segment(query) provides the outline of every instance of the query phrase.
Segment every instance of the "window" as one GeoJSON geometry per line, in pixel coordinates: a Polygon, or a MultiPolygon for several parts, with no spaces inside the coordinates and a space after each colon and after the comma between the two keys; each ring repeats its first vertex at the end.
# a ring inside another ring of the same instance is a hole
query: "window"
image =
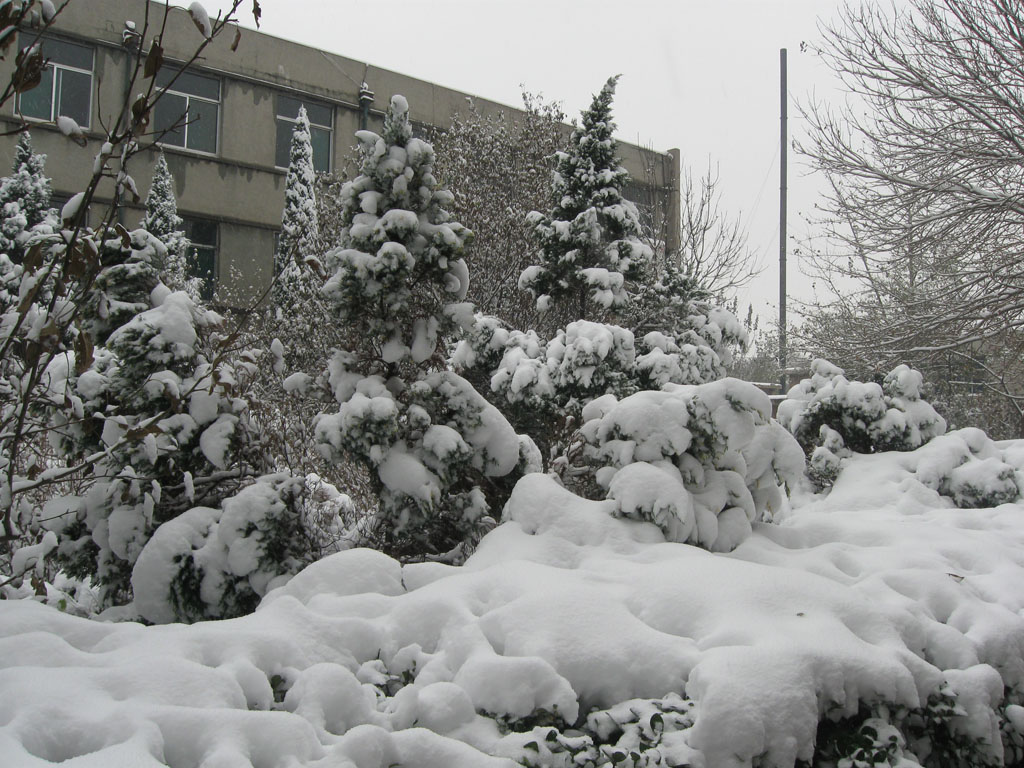
{"type": "Polygon", "coordinates": [[[158,100],[154,109],[154,128],[160,142],[164,144],[214,154],[217,150],[220,92],[220,83],[218,79],[186,71],[178,72],[172,68],[161,68],[156,74],[156,85],[169,88],[158,100]]]}
{"type": "Polygon", "coordinates": [[[286,168],[289,164],[291,139],[300,106],[305,107],[310,124],[314,169],[318,172],[330,172],[331,147],[333,118],[333,107],[297,99],[281,94],[277,99],[276,166],[286,168]]]}
{"type": "Polygon", "coordinates": [[[201,298],[212,299],[216,285],[218,242],[218,226],[216,222],[202,219],[184,218],[185,233],[189,241],[187,265],[188,275],[202,279],[201,298]]]}
{"type": "Polygon", "coordinates": [[[41,43],[44,58],[49,60],[38,86],[20,95],[18,101],[18,108],[23,117],[51,121],[61,116],[71,117],[82,129],[90,126],[94,50],[90,47],[53,39],[43,39],[41,43]]]}

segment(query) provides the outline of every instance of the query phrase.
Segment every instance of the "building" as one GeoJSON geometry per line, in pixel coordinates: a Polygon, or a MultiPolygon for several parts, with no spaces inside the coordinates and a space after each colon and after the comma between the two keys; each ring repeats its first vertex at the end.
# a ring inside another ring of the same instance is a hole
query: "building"
{"type": "MultiPolygon", "coordinates": [[[[272,281],[274,239],[280,226],[291,129],[301,104],[305,106],[312,125],[314,160],[319,171],[341,168],[360,126],[378,129],[392,94],[407,96],[414,126],[446,128],[457,111],[465,108],[467,94],[331,53],[244,29],[236,50],[232,50],[234,33],[221,34],[180,76],[153,112],[154,127],[172,126],[187,109],[189,123],[164,135],[161,142],[175,181],[179,213],[199,258],[197,269],[209,282],[211,293],[223,301],[227,285],[243,296],[258,296],[272,281]]],[[[35,151],[45,153],[57,203],[86,188],[103,134],[101,126],[116,124],[136,58],[129,52],[144,36],[146,49],[163,19],[164,5],[143,0],[71,0],[42,44],[50,63],[39,86],[6,104],[0,122],[7,129],[19,123],[18,110],[30,124],[35,151]],[[89,144],[83,149],[59,133],[52,122],[60,114],[73,117],[85,131],[89,144]]],[[[664,225],[679,218],[679,152],[660,153],[621,142],[620,156],[636,182],[626,193],[647,210],[671,250],[678,245],[678,227],[664,225]]],[[[157,83],[164,86],[202,40],[186,11],[173,8],[162,40],[166,64],[157,73],[157,83]]],[[[144,199],[158,151],[152,148],[137,155],[129,169],[144,199]]],[[[515,114],[519,110],[474,96],[474,103],[483,114],[515,114]]],[[[17,137],[0,137],[0,161],[9,167],[17,137]]],[[[127,206],[122,215],[126,226],[134,227],[142,217],[142,208],[127,206]]],[[[0,61],[0,76],[9,80],[12,63],[0,61]]],[[[97,193],[97,201],[110,202],[113,186],[97,193]]],[[[36,36],[22,31],[18,48],[36,36]]]]}

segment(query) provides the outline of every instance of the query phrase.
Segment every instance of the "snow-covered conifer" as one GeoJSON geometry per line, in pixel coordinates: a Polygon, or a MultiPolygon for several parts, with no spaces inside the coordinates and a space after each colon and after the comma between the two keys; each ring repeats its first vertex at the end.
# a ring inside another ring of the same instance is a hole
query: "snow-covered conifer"
{"type": "Polygon", "coordinates": [[[736,353],[746,350],[748,342],[747,332],[735,314],[715,301],[714,297],[691,277],[669,261],[662,265],[661,273],[642,282],[626,319],[638,339],[637,365],[640,370],[640,389],[656,389],[665,383],[700,384],[723,378],[736,353]]]}
{"type": "Polygon", "coordinates": [[[300,283],[312,276],[303,261],[306,257],[312,255],[319,237],[315,190],[316,181],[308,117],[304,107],[300,107],[291,138],[289,165],[286,178],[284,207],[280,234],[276,251],[274,265],[276,278],[273,295],[275,306],[283,307],[297,298],[296,293],[302,294],[300,283]]]}
{"type": "Polygon", "coordinates": [[[593,399],[609,394],[621,398],[639,391],[660,389],[667,384],[702,384],[722,379],[733,348],[742,347],[747,339],[742,326],[731,312],[714,304],[703,292],[673,292],[668,288],[682,283],[658,282],[649,291],[654,297],[646,306],[654,309],[648,328],[665,327],[665,331],[651,329],[638,339],[631,330],[615,325],[579,320],[560,330],[547,342],[531,331],[512,330],[495,317],[479,316],[457,345],[452,360],[457,369],[479,385],[520,430],[525,431],[543,449],[563,447],[570,433],[580,425],[581,410],[593,399]]]}
{"type": "Polygon", "coordinates": [[[620,400],[611,395],[593,400],[583,411],[584,456],[594,470],[593,478],[609,499],[615,500],[619,515],[655,522],[670,540],[691,543],[716,551],[730,551],[751,534],[751,523],[781,510],[783,502],[782,484],[794,485],[805,469],[800,445],[772,418],[769,398],[753,384],[728,378],[696,386],[668,385],[659,391],[640,392],[620,400]]]}
{"type": "Polygon", "coordinates": [[[345,453],[366,463],[381,498],[380,531],[384,548],[403,555],[446,551],[466,540],[489,510],[485,479],[508,476],[520,461],[520,440],[510,425],[467,381],[446,368],[446,348],[458,323],[470,324],[471,307],[463,302],[470,278],[462,253],[473,234],[448,215],[451,193],[441,188],[433,174],[434,151],[429,143],[413,137],[405,97],[392,97],[381,136],[367,130],[356,133],[361,153],[360,175],[342,188],[342,243],[327,256],[331,276],[324,288],[338,320],[351,328],[350,349],[336,351],[326,376],[340,409],[320,416],[315,425],[323,453],[330,457],[345,453]]]}
{"type": "Polygon", "coordinates": [[[146,199],[146,214],[142,223],[142,228],[154,235],[165,245],[166,253],[162,265],[158,265],[161,281],[174,290],[185,290],[194,300],[199,301],[202,280],[188,277],[187,256],[189,243],[182,228],[183,221],[178,214],[173,186],[174,180],[167,164],[165,155],[161,152],[155,165],[151,187],[146,199]]]}
{"type": "Polygon", "coordinates": [[[638,278],[642,266],[652,255],[651,249],[639,239],[640,225],[636,207],[622,196],[629,177],[616,155],[611,108],[617,76],[609,79],[582,116],[582,124],[574,129],[568,151],[558,153],[552,188],[552,207],[549,213],[531,212],[528,219],[539,247],[538,263],[522,271],[518,285],[535,296],[538,309],[546,309],[553,300],[567,299],[578,303],[580,319],[591,319],[610,310],[620,310],[629,303],[628,281],[638,278]]]}
{"type": "Polygon", "coordinates": [[[44,221],[49,210],[51,191],[50,180],[44,173],[46,156],[33,153],[30,134],[26,131],[20,135],[16,149],[11,175],[0,180],[0,253],[7,255],[12,263],[20,263],[24,255],[24,244],[28,231],[44,221]]]}
{"type": "Polygon", "coordinates": [[[50,371],[50,388],[63,394],[65,407],[53,412],[51,440],[71,464],[84,461],[87,468],[80,495],[60,499],[60,506],[71,513],[53,517],[47,525],[59,535],[58,561],[73,577],[90,577],[99,588],[103,605],[114,605],[129,598],[132,566],[156,528],[195,505],[217,503],[255,471],[246,403],[235,391],[245,372],[242,366],[208,359],[204,354],[204,338],[222,322],[218,315],[197,305],[185,291],[172,291],[158,280],[155,267],[166,255],[163,243],[150,233],[141,229],[106,239],[102,246],[106,261],[83,308],[80,334],[91,340],[79,350],[94,350],[89,358],[62,361],[50,371]]]}
{"type": "Polygon", "coordinates": [[[135,606],[142,617],[154,623],[229,618],[250,613],[269,590],[317,559],[346,548],[339,512],[351,512],[351,500],[329,485],[330,498],[314,502],[307,479],[284,473],[266,475],[220,502],[219,508],[197,506],[158,527],[139,555],[131,577],[135,606]]]}
{"type": "Polygon", "coordinates": [[[946,422],[921,395],[923,379],[921,373],[902,364],[887,374],[882,384],[846,379],[843,370],[822,359],[815,359],[811,365],[811,376],[792,387],[778,410],[779,422],[794,435],[811,461],[812,480],[818,488],[830,487],[838,473],[841,459],[853,453],[870,453],[915,450],[946,431],[946,422]]]}

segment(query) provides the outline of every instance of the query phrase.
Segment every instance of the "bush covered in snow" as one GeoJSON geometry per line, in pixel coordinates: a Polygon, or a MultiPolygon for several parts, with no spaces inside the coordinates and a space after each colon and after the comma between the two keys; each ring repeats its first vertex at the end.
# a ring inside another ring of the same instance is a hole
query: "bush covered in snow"
{"type": "MultiPolygon", "coordinates": [[[[910,492],[914,488],[923,488],[948,499],[959,508],[968,509],[988,508],[1018,501],[1024,491],[1024,450],[1018,442],[1000,443],[992,441],[980,429],[964,428],[934,438],[918,449],[896,455],[890,465],[896,471],[891,482],[898,482],[910,492]]],[[[849,465],[836,481],[836,485],[862,482],[862,469],[849,465]],[[847,469],[855,474],[847,479],[847,469]]]]}
{"type": "Polygon", "coordinates": [[[716,551],[731,551],[750,534],[752,523],[781,510],[783,498],[782,484],[793,484],[803,472],[803,457],[794,439],[771,419],[769,398],[754,385],[734,379],[726,379],[696,386],[666,385],[661,391],[643,392],[618,400],[610,394],[594,400],[583,410],[583,455],[593,469],[595,481],[615,503],[618,515],[655,523],[671,541],[692,543],[716,551]]]}
{"type": "Polygon", "coordinates": [[[15,152],[11,174],[0,179],[0,252],[14,264],[20,264],[24,259],[26,250],[25,245],[32,229],[44,221],[50,209],[51,184],[44,171],[46,156],[33,152],[29,131],[23,131],[19,137],[15,152]]]}
{"type": "Polygon", "coordinates": [[[655,312],[648,317],[649,322],[665,321],[665,331],[648,331],[638,343],[631,331],[620,326],[579,320],[560,330],[547,342],[532,331],[522,332],[510,328],[496,318],[479,315],[457,346],[452,359],[456,369],[470,377],[513,422],[532,437],[550,460],[552,449],[563,449],[570,434],[580,425],[583,407],[596,398],[610,394],[620,399],[640,391],[657,390],[668,384],[696,385],[723,378],[732,345],[744,343],[745,336],[734,314],[709,303],[684,302],[675,309],[691,311],[689,315],[655,312]]]}
{"type": "Polygon", "coordinates": [[[349,498],[314,478],[297,478],[286,474],[266,475],[220,503],[220,508],[195,507],[160,526],[142,550],[131,574],[135,610],[145,619],[157,623],[227,618],[251,613],[266,592],[320,558],[347,547],[343,519],[351,514],[349,498]]]}
{"type": "Polygon", "coordinates": [[[129,598],[131,568],[154,531],[196,503],[215,502],[238,487],[254,458],[245,401],[234,392],[246,368],[206,358],[203,341],[221,324],[220,316],[197,306],[185,292],[172,292],[156,278],[156,267],[165,251],[155,236],[139,229],[129,235],[107,239],[105,249],[122,249],[121,260],[101,270],[83,314],[82,328],[97,347],[82,347],[85,355],[58,358],[49,370],[53,403],[51,441],[71,463],[81,462],[88,469],[84,491],[51,500],[51,505],[69,512],[47,516],[47,527],[61,535],[56,558],[72,576],[92,579],[101,589],[101,601],[108,606],[129,598]]]}
{"type": "Polygon", "coordinates": [[[336,351],[329,364],[326,381],[340,409],[320,415],[314,429],[325,457],[353,456],[367,465],[381,500],[378,528],[381,546],[396,554],[451,553],[487,519],[490,506],[486,492],[493,479],[508,476],[520,463],[520,440],[511,426],[467,381],[446,368],[445,348],[456,328],[472,319],[471,307],[463,303],[470,275],[461,254],[473,235],[444,210],[453,198],[433,177],[433,148],[412,135],[406,99],[398,95],[391,100],[382,135],[360,130],[361,174],[342,188],[342,243],[326,257],[331,276],[323,289],[339,321],[351,330],[350,348],[336,351]]]}
{"type": "Polygon", "coordinates": [[[160,152],[155,165],[151,187],[146,199],[146,214],[140,226],[164,243],[166,252],[156,267],[162,282],[173,290],[183,290],[195,301],[199,302],[203,286],[203,279],[189,276],[188,259],[189,242],[182,228],[183,222],[178,214],[172,178],[164,153],[160,152]]]}
{"type": "Polygon", "coordinates": [[[843,370],[821,359],[812,361],[810,378],[802,380],[787,393],[787,399],[779,406],[778,417],[781,424],[795,436],[809,458],[811,478],[819,488],[830,486],[839,470],[841,459],[853,453],[873,453],[885,451],[911,451],[946,431],[946,422],[921,395],[923,379],[919,372],[902,365],[889,372],[881,383],[846,380],[843,370]]]}

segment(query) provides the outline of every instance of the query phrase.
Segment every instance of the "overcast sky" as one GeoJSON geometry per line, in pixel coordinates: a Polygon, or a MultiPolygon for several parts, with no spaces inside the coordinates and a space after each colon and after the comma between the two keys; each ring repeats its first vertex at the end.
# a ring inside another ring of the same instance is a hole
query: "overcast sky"
{"type": "MultiPolygon", "coordinates": [[[[800,42],[818,39],[818,20],[832,18],[841,0],[630,0],[543,0],[361,0],[353,3],[330,0],[262,0],[262,31],[514,106],[520,105],[520,85],[562,103],[569,116],[576,116],[610,75],[621,74],[614,109],[619,138],[663,150],[680,148],[685,163],[700,171],[710,162],[719,167],[725,204],[747,222],[751,244],[763,254],[764,273],[742,302],[752,301],[760,314],[773,314],[778,298],[779,48],[788,48],[791,138],[801,130],[794,103],[813,91],[828,96],[835,82],[812,53],[801,53],[800,42]]],[[[802,235],[806,230],[799,215],[813,206],[817,182],[804,176],[799,159],[790,151],[790,235],[802,235]]],[[[791,257],[789,281],[793,291],[808,299],[810,282],[799,278],[797,261],[791,257]]],[[[243,26],[252,26],[247,2],[243,4],[243,26]]],[[[226,3],[207,2],[211,14],[226,3]]]]}

